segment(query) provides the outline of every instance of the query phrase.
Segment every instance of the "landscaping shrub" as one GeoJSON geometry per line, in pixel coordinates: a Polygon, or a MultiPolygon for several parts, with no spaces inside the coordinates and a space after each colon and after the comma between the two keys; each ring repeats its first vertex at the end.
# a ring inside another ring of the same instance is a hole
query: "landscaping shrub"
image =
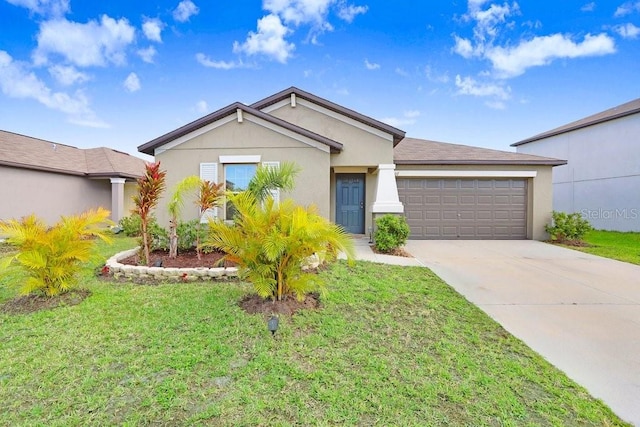
{"type": "Polygon", "coordinates": [[[580,215],[580,213],[574,213],[568,214],[564,212],[553,211],[552,216],[552,223],[545,226],[545,231],[549,233],[551,241],[557,241],[561,242],[570,241],[581,241],[585,234],[593,229],[589,222],[580,215]]]}
{"type": "Polygon", "coordinates": [[[140,216],[136,214],[131,215],[126,217],[121,218],[119,222],[119,226],[122,230],[124,235],[130,237],[137,237],[141,236],[141,228],[142,230],[141,220],[140,216]]]}
{"type": "Polygon", "coordinates": [[[77,215],[64,217],[51,228],[33,214],[20,220],[0,221],[0,232],[7,235],[7,243],[15,246],[18,251],[16,255],[5,258],[0,265],[0,274],[16,267],[24,271],[28,277],[23,284],[21,291],[25,294],[42,293],[50,297],[65,292],[77,285],[77,273],[82,269],[82,264],[90,259],[96,237],[109,242],[108,229],[104,227],[110,224],[109,216],[110,212],[102,208],[77,215]]]}
{"type": "Polygon", "coordinates": [[[137,180],[138,188],[137,194],[133,198],[135,206],[135,213],[138,214],[141,220],[142,240],[141,258],[144,264],[150,265],[150,247],[153,245],[152,238],[149,228],[149,223],[151,215],[151,211],[157,206],[160,196],[165,188],[166,171],[160,170],[160,162],[155,163],[147,163],[145,166],[145,171],[143,176],[137,180]]]}
{"type": "Polygon", "coordinates": [[[206,227],[200,227],[200,223],[198,219],[185,222],[180,222],[177,227],[178,245],[178,250],[184,251],[196,248],[199,241],[201,241],[206,235],[206,227]]]}
{"type": "Polygon", "coordinates": [[[410,230],[405,218],[402,216],[387,214],[376,219],[376,230],[374,234],[374,240],[376,249],[382,252],[390,252],[404,245],[409,235],[410,230]]]}

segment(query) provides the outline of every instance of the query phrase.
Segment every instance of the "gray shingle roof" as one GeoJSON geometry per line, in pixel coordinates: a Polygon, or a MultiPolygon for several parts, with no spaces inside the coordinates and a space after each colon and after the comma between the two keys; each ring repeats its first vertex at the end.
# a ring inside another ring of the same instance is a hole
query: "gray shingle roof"
{"type": "Polygon", "coordinates": [[[469,146],[412,138],[404,138],[394,149],[394,160],[395,164],[436,165],[549,165],[554,166],[566,164],[566,161],[552,158],[469,146]]]}
{"type": "Polygon", "coordinates": [[[103,147],[90,149],[82,149],[66,145],[0,130],[0,165],[47,171],[79,176],[137,178],[143,174],[145,162],[141,159],[118,151],[103,147]]]}
{"type": "Polygon", "coordinates": [[[640,113],[640,98],[634,100],[601,112],[559,127],[512,144],[510,146],[517,146],[536,141],[545,138],[576,130],[597,124],[635,114],[640,113]]]}

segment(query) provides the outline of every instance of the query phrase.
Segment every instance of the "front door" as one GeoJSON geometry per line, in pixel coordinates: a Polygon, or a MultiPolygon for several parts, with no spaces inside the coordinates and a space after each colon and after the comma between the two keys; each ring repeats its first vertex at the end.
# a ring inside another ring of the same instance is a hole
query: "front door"
{"type": "Polygon", "coordinates": [[[365,186],[365,178],[364,174],[336,174],[336,223],[342,226],[347,232],[355,234],[364,234],[364,204],[365,198],[364,194],[365,186]]]}

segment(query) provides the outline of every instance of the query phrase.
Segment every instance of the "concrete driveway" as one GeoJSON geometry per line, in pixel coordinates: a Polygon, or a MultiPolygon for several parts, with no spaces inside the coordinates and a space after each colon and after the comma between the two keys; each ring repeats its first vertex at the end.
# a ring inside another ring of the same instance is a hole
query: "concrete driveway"
{"type": "Polygon", "coordinates": [[[623,419],[640,426],[640,267],[535,241],[409,241],[406,246],[407,250],[470,301],[474,303],[509,331],[607,404],[623,419]]]}

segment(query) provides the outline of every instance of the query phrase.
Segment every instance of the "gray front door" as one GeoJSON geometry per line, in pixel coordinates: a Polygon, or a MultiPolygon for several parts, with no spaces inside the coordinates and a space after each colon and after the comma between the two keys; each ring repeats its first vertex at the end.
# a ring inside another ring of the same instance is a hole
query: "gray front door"
{"type": "Polygon", "coordinates": [[[357,234],[364,234],[364,192],[365,188],[364,181],[365,179],[364,174],[336,174],[336,223],[342,226],[347,232],[357,234]]]}

